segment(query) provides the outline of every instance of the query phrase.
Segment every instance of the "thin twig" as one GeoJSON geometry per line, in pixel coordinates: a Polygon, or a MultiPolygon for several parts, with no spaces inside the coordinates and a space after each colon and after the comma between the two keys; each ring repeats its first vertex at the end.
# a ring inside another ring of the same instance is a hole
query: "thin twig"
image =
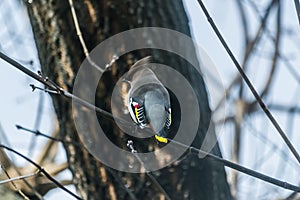
{"type": "Polygon", "coordinates": [[[171,199],[167,193],[164,189],[156,179],[145,167],[144,163],[140,157],[138,156],[137,152],[134,147],[133,141],[132,140],[128,140],[127,142],[127,146],[131,151],[131,152],[137,159],[140,163],[142,167],[142,172],[145,172],[147,175],[155,185],[164,195],[166,199],[171,200],[171,199]]]}
{"type": "Polygon", "coordinates": [[[48,81],[47,80],[47,79],[33,72],[22,65],[16,61],[2,53],[1,51],[0,53],[0,58],[4,60],[12,65],[16,68],[20,70],[24,73],[38,81],[42,83],[46,86],[55,90],[57,89],[56,86],[55,86],[48,81]]]}
{"type": "Polygon", "coordinates": [[[223,165],[236,170],[240,172],[251,176],[280,187],[294,191],[299,192],[300,192],[300,187],[291,184],[277,179],[271,177],[261,173],[255,171],[240,165],[227,160],[215,155],[197,148],[189,146],[174,140],[168,138],[169,141],[181,147],[183,147],[189,150],[190,152],[191,153],[199,156],[199,158],[206,157],[223,164],[223,165]]]}
{"type": "Polygon", "coordinates": [[[298,18],[299,26],[300,24],[300,5],[299,0],[294,0],[295,5],[296,9],[296,13],[298,18]]]}
{"type": "MultiPolygon", "coordinates": [[[[98,70],[102,73],[105,71],[99,67],[91,58],[90,56],[84,40],[79,24],[76,12],[74,7],[73,0],[69,0],[69,2],[71,9],[72,16],[76,31],[78,37],[80,42],[83,49],[84,54],[86,57],[89,63],[98,70]]],[[[106,66],[106,68],[108,67],[110,66],[106,66]]]]}
{"type": "MultiPolygon", "coordinates": [[[[243,127],[248,129],[250,134],[251,134],[265,144],[264,146],[269,146],[271,150],[270,152],[273,156],[275,151],[277,151],[280,155],[281,153],[281,158],[287,163],[289,162],[287,161],[291,161],[295,168],[298,168],[298,166],[297,162],[289,160],[290,156],[283,150],[278,148],[279,147],[264,134],[266,133],[259,132],[254,125],[250,122],[249,122],[243,127]]],[[[271,157],[269,155],[267,156],[262,155],[260,159],[256,159],[258,160],[251,166],[254,166],[254,169],[256,169],[264,162],[261,162],[266,160],[266,157],[269,158],[271,157]]],[[[264,152],[263,150],[262,152],[264,152]]]]}
{"type": "Polygon", "coordinates": [[[80,200],[84,200],[83,199],[75,194],[71,191],[69,190],[65,187],[58,181],[54,178],[44,169],[39,165],[29,158],[25,156],[17,151],[11,148],[4,145],[0,144],[0,148],[3,148],[21,157],[33,165],[42,173],[52,182],[58,187],[66,192],[75,198],[80,200]]]}
{"type": "Polygon", "coordinates": [[[276,69],[277,69],[279,57],[278,54],[280,49],[281,31],[281,7],[280,0],[277,4],[277,20],[276,33],[276,37],[274,43],[275,48],[274,50],[271,67],[271,70],[263,90],[262,90],[261,94],[261,98],[262,98],[267,94],[270,89],[270,85],[271,85],[274,79],[274,74],[276,69]]]}
{"type": "MultiPolygon", "coordinates": [[[[0,185],[6,183],[11,182],[11,183],[15,189],[25,200],[31,200],[21,191],[23,190],[18,189],[17,185],[13,182],[16,180],[24,180],[25,178],[26,177],[18,179],[14,178],[11,178],[9,174],[3,166],[1,164],[1,168],[9,179],[2,181],[0,181],[0,185]]],[[[34,176],[36,175],[35,173],[34,176]]]]}
{"type": "Polygon", "coordinates": [[[269,105],[270,109],[271,109],[275,111],[281,112],[296,113],[300,114],[300,107],[296,105],[297,106],[289,106],[277,104],[271,104],[269,105]]]}
{"type": "MultiPolygon", "coordinates": [[[[74,145],[75,146],[83,148],[86,150],[83,145],[77,142],[69,141],[65,141],[62,139],[54,137],[44,134],[37,130],[38,131],[34,131],[23,127],[19,125],[16,125],[17,129],[25,131],[29,133],[31,133],[37,136],[45,137],[46,138],[56,142],[66,143],[70,143],[74,145]]],[[[137,200],[137,199],[133,193],[123,184],[121,178],[116,175],[111,169],[107,168],[107,172],[108,170],[111,174],[121,186],[128,194],[131,198],[133,200],[137,200]]]]}
{"type": "Polygon", "coordinates": [[[5,180],[0,181],[0,185],[3,184],[4,184],[15,181],[20,180],[21,180],[33,177],[37,175],[39,173],[35,172],[37,173],[33,173],[29,174],[16,177],[7,179],[5,180]]]}
{"type": "Polygon", "coordinates": [[[296,200],[296,197],[298,193],[296,192],[292,192],[289,196],[283,199],[284,200],[296,200]]]}
{"type": "Polygon", "coordinates": [[[242,4],[240,0],[236,0],[236,5],[237,3],[238,8],[241,18],[243,29],[243,33],[242,35],[244,36],[244,40],[245,42],[244,44],[247,48],[249,41],[249,29],[248,22],[246,17],[246,13],[242,4]]]}
{"type": "Polygon", "coordinates": [[[42,89],[32,84],[30,86],[34,89],[32,90],[39,89],[40,89],[53,94],[61,95],[69,99],[71,99],[75,102],[93,111],[95,111],[102,115],[104,117],[110,120],[117,120],[121,123],[133,128],[137,126],[125,120],[112,115],[112,114],[102,109],[97,107],[86,101],[76,96],[60,87],[52,81],[47,77],[42,76],[41,72],[39,75],[33,72],[14,60],[7,56],[1,52],[0,53],[0,58],[1,58],[10,64],[14,67],[20,70],[27,75],[43,84],[51,89],[42,89]]]}
{"type": "MultiPolygon", "coordinates": [[[[41,194],[25,179],[23,179],[24,184],[29,187],[34,194],[35,194],[38,199],[43,200],[43,198],[41,194]]],[[[8,161],[10,162],[10,166],[8,167],[12,167],[20,177],[22,174],[19,169],[14,163],[14,155],[12,154],[10,159],[13,161],[11,163],[9,159],[8,161]]],[[[0,125],[0,136],[2,133],[2,137],[0,137],[0,138],[4,138],[3,139],[8,146],[11,146],[9,141],[7,137],[6,136],[6,135],[2,129],[1,124],[0,125]]],[[[3,153],[5,153],[3,149],[2,148],[3,153]]],[[[1,143],[2,143],[1,139],[0,142],[1,143]]]]}
{"type": "MultiPolygon", "coordinates": [[[[290,62],[289,58],[281,53],[282,52],[278,51],[278,55],[281,60],[283,61],[287,68],[298,83],[299,85],[300,83],[300,74],[299,76],[297,69],[296,71],[290,62]]],[[[254,2],[250,1],[249,2],[249,3],[252,8],[259,16],[262,21],[263,17],[259,12],[259,9],[257,7],[254,2]]],[[[266,29],[266,33],[269,38],[271,38],[271,40],[275,42],[275,38],[272,35],[269,29],[267,27],[266,29]]]]}
{"type": "MultiPolygon", "coordinates": [[[[253,40],[249,43],[248,44],[243,61],[241,67],[244,71],[246,71],[246,67],[248,66],[250,55],[253,54],[255,46],[257,46],[261,40],[265,29],[266,29],[267,21],[267,20],[270,15],[272,7],[273,7],[278,0],[272,0],[268,6],[263,17],[262,16],[260,26],[253,40]]],[[[244,87],[243,82],[241,82],[241,84],[239,94],[240,98],[242,98],[244,87]]]]}
{"type": "Polygon", "coordinates": [[[300,165],[300,157],[297,151],[286,135],[284,131],[282,129],[279,124],[268,109],[263,101],[260,97],[253,85],[241,67],[239,63],[236,59],[226,42],[220,32],[210,15],[205,6],[202,0],[197,0],[206,16],[208,21],[225,49],[233,62],[252,93],[260,106],[276,129],[284,141],[299,163],[300,165]]]}
{"type": "MultiPolygon", "coordinates": [[[[193,147],[190,147],[172,139],[168,138],[169,141],[173,141],[176,145],[182,146],[189,149],[193,153],[197,153],[205,156],[205,155],[212,159],[221,163],[228,167],[257,178],[281,187],[295,191],[300,192],[300,188],[296,186],[290,184],[273,178],[242,166],[237,164],[221,158],[217,156],[193,147]]],[[[29,76],[35,79],[48,86],[59,94],[66,97],[70,99],[75,98],[75,101],[79,103],[87,108],[95,110],[104,116],[110,119],[114,118],[112,114],[108,112],[96,107],[93,105],[66,91],[61,88],[58,88],[58,86],[54,86],[52,82],[51,85],[48,80],[43,77],[37,75],[15,61],[0,52],[0,57],[22,71],[29,76]]],[[[3,145],[0,145],[0,147],[5,148],[17,154],[30,162],[43,172],[45,171],[38,165],[29,159],[14,150],[3,145]]],[[[123,120],[124,123],[130,123],[128,122],[123,120]]],[[[49,175],[53,180],[53,178],[49,175]]],[[[131,126],[133,125],[128,124],[131,126]]]]}
{"type": "MultiPolygon", "coordinates": [[[[254,39],[250,42],[248,41],[249,39],[250,38],[246,37],[247,42],[247,50],[244,57],[242,66],[245,67],[248,61],[250,56],[254,49],[255,45],[260,42],[261,38],[262,38],[262,34],[264,30],[267,30],[266,23],[266,21],[270,13],[271,8],[272,8],[276,1],[277,0],[272,0],[272,1],[267,8],[264,16],[260,16],[261,20],[261,25],[258,30],[256,34],[254,39]]],[[[216,110],[220,107],[226,98],[232,88],[238,83],[242,84],[241,85],[240,93],[240,97],[243,92],[243,85],[241,81],[241,76],[239,75],[237,75],[230,84],[223,95],[221,99],[217,105],[215,109],[216,110]]],[[[239,8],[242,9],[242,5],[240,4],[240,0],[237,0],[239,8]]],[[[246,31],[246,29],[244,28],[245,30],[243,31],[246,31]]]]}
{"type": "Polygon", "coordinates": [[[36,136],[41,136],[54,141],[63,143],[68,144],[73,144],[75,146],[84,148],[82,147],[85,147],[81,144],[77,142],[70,141],[66,141],[60,138],[50,136],[46,134],[42,133],[38,130],[34,131],[35,130],[31,130],[27,128],[25,128],[19,125],[16,125],[16,127],[18,130],[22,130],[27,132],[32,133],[36,136]]]}

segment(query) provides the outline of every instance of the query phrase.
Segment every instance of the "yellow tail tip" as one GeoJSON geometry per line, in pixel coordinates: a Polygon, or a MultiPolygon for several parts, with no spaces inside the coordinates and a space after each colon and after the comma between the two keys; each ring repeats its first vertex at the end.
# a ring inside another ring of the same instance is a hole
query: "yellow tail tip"
{"type": "Polygon", "coordinates": [[[168,141],[166,138],[158,136],[159,135],[155,135],[156,140],[163,143],[167,143],[168,141]]]}

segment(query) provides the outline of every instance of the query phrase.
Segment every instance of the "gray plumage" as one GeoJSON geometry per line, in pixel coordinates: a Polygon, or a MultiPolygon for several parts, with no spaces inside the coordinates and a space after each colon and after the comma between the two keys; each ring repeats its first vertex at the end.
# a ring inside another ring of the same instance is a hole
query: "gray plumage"
{"type": "Polygon", "coordinates": [[[135,63],[127,74],[124,81],[126,81],[129,85],[129,89],[127,93],[125,101],[127,105],[126,105],[134,121],[139,124],[142,128],[146,126],[150,127],[157,135],[164,137],[166,136],[164,129],[166,125],[168,129],[171,121],[170,104],[170,99],[168,91],[156,76],[154,72],[150,68],[151,65],[153,65],[150,61],[151,57],[145,57],[135,63]],[[140,114],[145,116],[145,120],[146,124],[140,123],[137,119],[136,114],[134,110],[134,103],[143,108],[140,114]]]}

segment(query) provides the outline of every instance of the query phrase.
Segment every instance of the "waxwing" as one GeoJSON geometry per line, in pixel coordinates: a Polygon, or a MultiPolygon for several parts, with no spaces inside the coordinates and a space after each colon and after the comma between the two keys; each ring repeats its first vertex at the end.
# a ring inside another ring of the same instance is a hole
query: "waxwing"
{"type": "Polygon", "coordinates": [[[170,99],[168,91],[160,81],[155,74],[149,67],[156,64],[150,62],[152,57],[148,56],[136,62],[131,68],[129,72],[125,75],[124,81],[129,85],[128,90],[124,98],[125,103],[128,110],[133,121],[141,128],[150,128],[154,133],[156,139],[160,142],[167,143],[167,130],[170,128],[172,120],[171,117],[171,110],[170,99]]]}

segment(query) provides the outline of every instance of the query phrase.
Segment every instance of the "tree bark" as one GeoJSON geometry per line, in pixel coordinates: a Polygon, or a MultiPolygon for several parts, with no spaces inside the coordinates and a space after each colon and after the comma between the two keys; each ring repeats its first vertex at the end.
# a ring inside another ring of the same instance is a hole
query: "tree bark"
{"type": "MultiPolygon", "coordinates": [[[[96,45],[113,35],[129,29],[148,26],[163,27],[178,31],[190,36],[189,23],[182,2],[178,0],[128,0],[124,1],[118,0],[85,0],[74,2],[80,27],[88,49],[92,50],[96,45]]],[[[72,86],[77,71],[85,57],[78,39],[72,18],[70,6],[67,1],[45,0],[39,0],[27,5],[28,10],[43,72],[47,76],[61,87],[72,92],[72,86]]],[[[156,185],[144,174],[132,174],[119,172],[103,165],[92,157],[84,148],[79,148],[69,143],[64,145],[67,155],[70,169],[74,177],[74,183],[79,194],[85,199],[128,199],[132,198],[124,186],[125,183],[129,185],[129,189],[137,199],[163,199],[163,195],[156,185]]],[[[173,164],[153,174],[172,199],[206,199],[215,200],[232,198],[227,184],[224,166],[206,158],[201,160],[196,156],[190,155],[178,164],[173,164]]],[[[196,92],[201,110],[201,115],[198,133],[192,145],[199,148],[203,140],[210,122],[210,111],[204,82],[201,76],[193,71],[191,66],[183,59],[170,53],[157,50],[148,50],[135,51],[122,56],[109,72],[106,72],[100,84],[102,89],[98,91],[96,96],[99,107],[109,110],[110,95],[113,85],[128,68],[124,68],[137,59],[150,54],[155,60],[173,67],[186,77],[196,92]]],[[[52,96],[54,106],[60,125],[60,136],[68,141],[79,141],[72,117],[70,101],[57,96],[52,96]]],[[[122,146],[123,136],[118,128],[111,123],[99,117],[106,130],[112,132],[114,142],[122,146]]],[[[211,152],[221,156],[220,151],[217,144],[211,152]]],[[[196,56],[196,52],[190,52],[192,56],[196,56]]],[[[157,145],[148,143],[147,145],[157,145]]]]}

